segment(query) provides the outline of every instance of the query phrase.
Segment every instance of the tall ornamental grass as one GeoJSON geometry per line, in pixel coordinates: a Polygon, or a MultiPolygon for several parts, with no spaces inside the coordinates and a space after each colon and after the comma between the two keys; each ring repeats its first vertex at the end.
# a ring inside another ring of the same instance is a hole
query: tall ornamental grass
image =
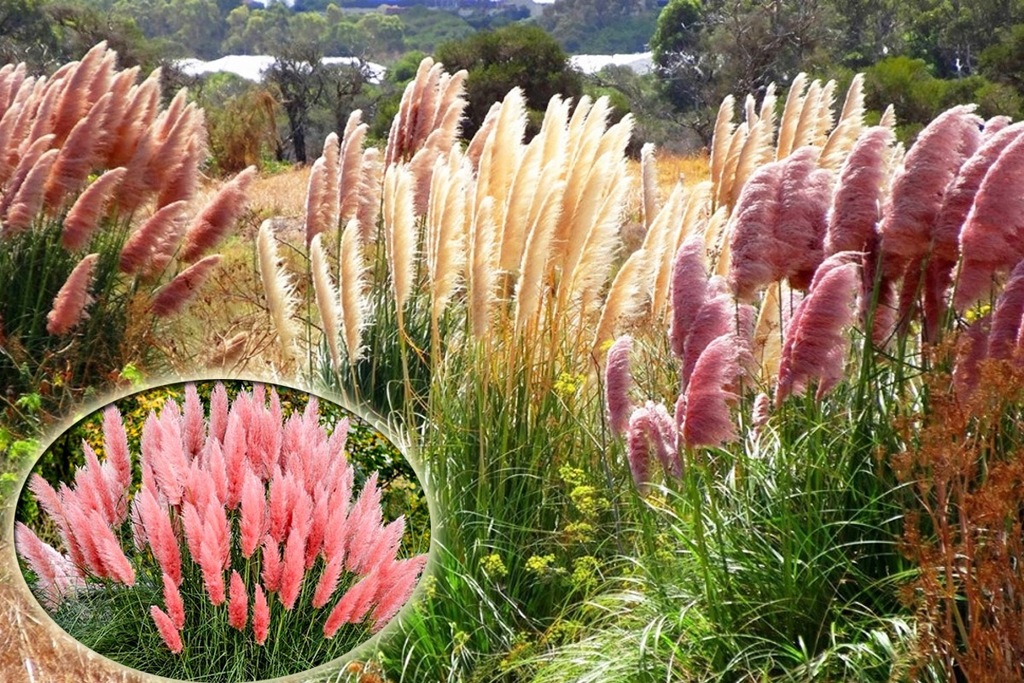
{"type": "Polygon", "coordinates": [[[213,249],[232,227],[256,171],[247,168],[200,207],[196,206],[200,169],[207,156],[204,116],[180,91],[167,106],[162,106],[159,69],[139,83],[139,68],[117,69],[117,55],[101,42],[77,62],[67,64],[48,77],[28,76],[24,64],[0,67],[0,299],[0,383],[18,395],[36,393],[50,410],[86,387],[99,385],[128,364],[153,361],[152,349],[165,347],[160,337],[163,321],[183,310],[221,260],[213,249]]]}
{"type": "Polygon", "coordinates": [[[33,589],[63,628],[92,649],[119,662],[150,673],[186,679],[226,677],[232,680],[264,679],[301,671],[338,657],[383,627],[408,600],[426,560],[425,554],[399,559],[405,528],[404,517],[384,521],[376,473],[358,472],[345,456],[348,418],[324,428],[315,397],[303,409],[286,416],[276,392],[259,386],[230,400],[223,385],[217,384],[205,409],[194,386],[187,384],[183,406],[170,399],[159,412],[151,412],[142,428],[140,462],[135,464],[117,406],[103,411],[103,460],[83,441],[86,464],[58,488],[34,474],[28,486],[47,518],[39,533],[56,537],[56,547],[20,521],[16,526],[17,551],[33,577],[33,589]],[[141,486],[135,487],[135,470],[141,471],[141,486]]]}

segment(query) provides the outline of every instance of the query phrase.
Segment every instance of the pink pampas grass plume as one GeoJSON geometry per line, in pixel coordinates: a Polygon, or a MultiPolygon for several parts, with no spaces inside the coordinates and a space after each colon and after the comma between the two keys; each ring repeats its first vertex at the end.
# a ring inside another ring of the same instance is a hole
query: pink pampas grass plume
{"type": "Polygon", "coordinates": [[[104,451],[107,462],[111,464],[116,475],[116,483],[120,489],[127,490],[131,484],[132,474],[131,459],[127,439],[120,412],[116,406],[111,405],[104,410],[102,424],[104,451]]]}
{"type": "Polygon", "coordinates": [[[985,315],[972,323],[966,333],[966,340],[960,345],[953,371],[953,384],[957,393],[962,399],[966,399],[975,389],[980,379],[980,364],[985,360],[989,346],[988,337],[992,322],[991,315],[985,315]]]}
{"type": "Polygon", "coordinates": [[[77,122],[60,148],[60,152],[47,179],[44,191],[46,205],[56,209],[67,196],[77,191],[87,179],[92,168],[102,161],[96,157],[102,140],[104,120],[112,102],[112,93],[107,93],[91,107],[86,115],[77,122]]]}
{"type": "Polygon", "coordinates": [[[211,525],[204,525],[204,532],[199,555],[198,562],[202,572],[204,584],[211,603],[216,606],[223,604],[226,598],[223,570],[223,564],[216,536],[211,525]]]}
{"type": "Polygon", "coordinates": [[[962,261],[953,304],[959,310],[963,310],[979,299],[991,286],[993,277],[997,272],[1010,269],[1024,257],[1024,249],[1021,238],[1024,232],[1024,194],[1007,191],[1007,187],[1015,187],[1024,177],[1024,135],[1018,135],[1003,150],[984,176],[960,235],[962,261]]]}
{"type": "Polygon", "coordinates": [[[215,438],[223,444],[228,423],[228,415],[229,407],[226,389],[222,383],[218,382],[211,393],[209,412],[209,434],[210,438],[215,438]]]}
{"type": "Polygon", "coordinates": [[[708,275],[705,262],[704,243],[702,237],[694,236],[687,239],[678,250],[673,264],[672,277],[672,316],[669,335],[672,350],[677,359],[683,360],[686,340],[691,333],[695,320],[706,299],[708,275]]]}
{"type": "Polygon", "coordinates": [[[629,424],[626,430],[626,449],[627,459],[634,482],[638,490],[642,493],[646,492],[650,479],[651,445],[645,429],[641,427],[649,408],[645,405],[636,408],[630,416],[629,424]]]}
{"type": "Polygon", "coordinates": [[[131,234],[123,247],[120,255],[119,266],[122,272],[133,274],[141,272],[149,262],[162,239],[172,235],[175,245],[181,233],[181,229],[187,202],[179,201],[165,206],[157,211],[141,226],[131,234]]]}
{"type": "Polygon", "coordinates": [[[93,300],[88,291],[97,259],[99,255],[94,253],[83,258],[72,271],[65,283],[59,291],[54,300],[52,309],[47,316],[47,332],[53,335],[65,335],[80,322],[86,316],[85,309],[93,300]]]}
{"type": "Polygon", "coordinates": [[[180,273],[156,293],[150,307],[151,311],[158,317],[166,317],[177,313],[183,310],[206,280],[214,268],[222,259],[221,255],[215,254],[201,259],[180,273]]]}
{"type": "Polygon", "coordinates": [[[255,166],[250,166],[238,174],[221,188],[218,192],[205,206],[186,231],[179,257],[183,262],[192,262],[220,241],[231,227],[245,203],[246,193],[257,173],[255,166]]]}
{"type": "Polygon", "coordinates": [[[228,607],[229,621],[229,625],[243,632],[247,623],[248,609],[248,597],[245,586],[242,579],[237,570],[233,570],[232,573],[229,586],[229,603],[228,607]]]}
{"type": "Polygon", "coordinates": [[[777,240],[775,235],[780,209],[778,196],[781,191],[785,162],[780,161],[765,164],[757,169],[744,185],[732,214],[729,245],[731,254],[728,281],[738,299],[747,300],[753,297],[757,289],[772,282],[776,277],[776,265],[777,240]]]}
{"type": "Polygon", "coordinates": [[[290,611],[294,606],[300,591],[304,575],[305,547],[306,536],[299,528],[293,528],[289,534],[285,547],[280,582],[279,598],[286,611],[290,611]]]}
{"type": "Polygon", "coordinates": [[[804,147],[797,150],[785,160],[780,189],[780,202],[778,218],[775,228],[776,245],[773,255],[776,278],[787,277],[793,289],[806,289],[823,257],[823,242],[827,226],[827,216],[832,194],[832,173],[816,167],[819,150],[814,147],[804,147]]]}
{"type": "Polygon", "coordinates": [[[165,607],[175,629],[180,631],[183,627],[185,620],[184,603],[178,587],[173,579],[167,573],[162,573],[163,593],[165,607]]]}
{"type": "Polygon", "coordinates": [[[269,631],[270,617],[269,606],[263,589],[261,585],[257,584],[254,591],[252,623],[253,627],[254,639],[258,645],[264,645],[269,631]]]}
{"type": "Polygon", "coordinates": [[[635,437],[634,432],[639,432],[647,441],[647,448],[649,454],[652,449],[665,472],[676,479],[682,475],[682,463],[677,450],[677,439],[678,433],[675,421],[663,404],[648,401],[642,408],[635,411],[631,417],[629,426],[631,439],[635,437]]]}
{"type": "Polygon", "coordinates": [[[252,556],[266,532],[265,510],[266,506],[265,492],[263,484],[255,474],[247,470],[241,498],[241,549],[243,557],[248,558],[252,556]]]}
{"type": "Polygon", "coordinates": [[[698,360],[705,349],[715,338],[726,334],[737,334],[737,317],[740,316],[744,322],[743,327],[748,327],[753,317],[751,307],[747,304],[736,304],[730,295],[726,293],[724,283],[716,275],[709,289],[711,294],[696,313],[689,332],[686,337],[685,345],[682,357],[681,378],[684,384],[689,381],[698,360]]]}
{"type": "Polygon", "coordinates": [[[842,251],[863,251],[871,239],[881,215],[881,202],[887,174],[888,152],[894,141],[894,135],[889,128],[878,126],[866,129],[857,140],[842,166],[828,216],[828,223],[824,243],[824,250],[827,256],[842,251]]]}
{"type": "Polygon", "coordinates": [[[988,337],[988,358],[1004,360],[1010,358],[1015,349],[1024,315],[1024,260],[1016,266],[994,306],[991,319],[991,327],[988,337]]]}
{"type": "Polygon", "coordinates": [[[617,435],[622,435],[628,425],[629,419],[629,414],[632,404],[629,398],[629,391],[632,384],[632,377],[630,373],[629,357],[632,347],[632,337],[625,335],[615,341],[608,351],[605,378],[605,397],[610,430],[617,435]]]}
{"type": "Polygon", "coordinates": [[[263,538],[262,551],[261,578],[268,591],[277,591],[280,585],[282,566],[283,566],[278,545],[269,534],[263,538]]]}
{"type": "Polygon", "coordinates": [[[379,589],[380,583],[380,573],[376,571],[363,578],[346,592],[331,611],[324,625],[324,636],[328,639],[332,639],[341,626],[346,623],[357,623],[362,620],[371,607],[373,600],[379,589]]]}
{"type": "Polygon", "coordinates": [[[223,456],[225,464],[227,480],[227,509],[234,509],[239,505],[244,484],[247,459],[246,431],[244,423],[239,411],[233,409],[228,416],[223,445],[223,456]]]}
{"type": "Polygon", "coordinates": [[[336,589],[341,574],[344,570],[344,564],[343,557],[339,556],[331,559],[327,564],[317,584],[312,601],[312,606],[317,609],[322,608],[330,599],[336,589]]]}
{"type": "Polygon", "coordinates": [[[166,509],[158,503],[151,490],[145,487],[136,494],[136,500],[139,507],[139,513],[151,548],[162,570],[166,573],[180,586],[182,576],[181,559],[179,546],[166,509]]]}
{"type": "Polygon", "coordinates": [[[112,579],[129,587],[134,585],[136,576],[133,567],[120,546],[119,542],[100,511],[92,510],[87,515],[88,528],[84,529],[79,529],[78,532],[91,536],[93,545],[97,550],[108,575],[112,579]]]}
{"type": "Polygon", "coordinates": [[[206,428],[203,408],[198,393],[194,384],[190,383],[185,386],[185,403],[183,415],[183,441],[187,457],[193,460],[200,453],[206,440],[206,428]]]}
{"type": "Polygon", "coordinates": [[[4,232],[17,233],[28,228],[44,207],[44,183],[56,161],[58,150],[52,149],[43,153],[29,171],[10,203],[3,222],[4,232]]]}
{"type": "Polygon", "coordinates": [[[730,405],[739,397],[729,388],[735,385],[743,370],[745,343],[730,333],[714,339],[702,352],[691,374],[685,393],[685,409],[682,426],[682,437],[687,447],[704,446],[715,446],[737,439],[737,433],[730,415],[730,405]]]}
{"type": "Polygon", "coordinates": [[[79,197],[70,210],[65,220],[62,235],[62,244],[66,249],[74,251],[85,247],[96,228],[114,190],[126,173],[126,169],[122,167],[107,171],[93,182],[79,197]]]}
{"type": "Polygon", "coordinates": [[[311,243],[314,237],[328,229],[327,217],[322,210],[325,202],[328,182],[327,175],[326,159],[322,156],[314,162],[311,170],[308,183],[305,208],[305,233],[307,246],[311,243]]]}
{"type": "Polygon", "coordinates": [[[164,642],[172,653],[179,654],[183,651],[183,645],[179,630],[175,628],[174,624],[170,616],[169,616],[158,607],[154,605],[150,609],[151,615],[164,642]]]}
{"type": "Polygon", "coordinates": [[[845,330],[853,320],[855,299],[861,288],[859,269],[860,254],[856,252],[841,252],[830,257],[820,267],[808,295],[798,306],[790,323],[783,346],[778,382],[774,399],[776,406],[789,395],[802,393],[813,378],[819,379],[818,399],[829,391],[842,378],[844,357],[849,344],[845,330]]]}
{"type": "Polygon", "coordinates": [[[15,523],[15,539],[17,551],[37,577],[37,584],[42,592],[45,604],[50,607],[56,607],[61,601],[63,596],[57,587],[57,571],[52,560],[52,555],[46,548],[58,552],[45,543],[28,527],[20,521],[15,523]]]}
{"type": "Polygon", "coordinates": [[[920,134],[904,159],[903,168],[893,181],[892,195],[880,228],[883,252],[893,265],[887,268],[887,274],[895,275],[899,266],[924,255],[931,244],[931,231],[942,205],[944,194],[963,163],[976,149],[980,140],[979,126],[982,119],[973,113],[974,105],[953,107],[936,117],[920,134]]]}
{"type": "Polygon", "coordinates": [[[427,559],[425,554],[389,564],[385,572],[385,579],[381,584],[375,599],[376,605],[371,616],[373,623],[371,630],[376,633],[391,620],[406,603],[414,590],[427,559]]]}

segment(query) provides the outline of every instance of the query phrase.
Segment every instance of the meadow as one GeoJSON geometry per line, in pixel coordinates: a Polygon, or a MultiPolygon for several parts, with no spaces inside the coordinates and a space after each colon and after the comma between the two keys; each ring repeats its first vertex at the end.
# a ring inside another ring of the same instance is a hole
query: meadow
{"type": "Polygon", "coordinates": [[[249,170],[220,185],[198,182],[202,120],[183,96],[167,107],[139,105],[135,147],[116,156],[116,145],[73,155],[63,107],[88,114],[110,100],[63,104],[72,82],[103,82],[133,94],[143,90],[99,49],[41,86],[25,86],[13,67],[0,72],[17,145],[9,145],[0,258],[0,283],[17,280],[12,264],[41,258],[39,295],[3,312],[6,359],[20,346],[41,350],[0,368],[13,388],[3,425],[6,478],[0,597],[16,645],[0,653],[0,672],[31,680],[144,680],[112,668],[57,632],[23,590],[8,521],[14,497],[40,449],[92,401],[162,377],[233,376],[278,380],[372,410],[414,454],[435,510],[431,559],[409,609],[358,659],[307,680],[478,681],[1017,680],[1022,674],[1020,463],[1024,275],[1015,187],[1024,167],[1024,127],[1002,116],[984,121],[967,105],[940,113],[906,148],[893,133],[900,112],[890,109],[868,126],[860,78],[846,91],[802,75],[757,99],[725,98],[707,156],[671,159],[650,148],[629,161],[630,117],[610,125],[607,100],[550,101],[538,134],[528,141],[523,93],[509,92],[466,146],[458,140],[464,77],[426,59],[407,89],[384,149],[370,146],[358,111],[310,167],[261,178],[249,170]],[[74,208],[111,172],[106,199],[83,238],[74,240],[74,208]],[[45,180],[65,156],[86,172],[53,175],[54,202],[21,202],[30,174],[45,180]],[[105,342],[111,354],[82,365],[81,350],[105,342]],[[158,173],[158,158],[185,158],[173,177],[158,173]],[[153,155],[179,145],[185,155],[153,155]],[[153,228],[161,211],[176,219],[153,228]]]}

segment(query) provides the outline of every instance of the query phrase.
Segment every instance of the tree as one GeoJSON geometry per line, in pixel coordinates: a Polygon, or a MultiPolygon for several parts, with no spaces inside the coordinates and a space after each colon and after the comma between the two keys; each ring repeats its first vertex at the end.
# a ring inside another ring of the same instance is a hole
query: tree
{"type": "Polygon", "coordinates": [[[322,52],[312,45],[282,45],[275,57],[275,61],[265,74],[266,81],[274,87],[279,95],[278,100],[284,110],[288,120],[289,138],[296,161],[303,164],[307,163],[307,149],[306,132],[309,125],[310,110],[323,96],[325,85],[323,75],[322,52]]]}
{"type": "Polygon", "coordinates": [[[540,27],[521,24],[515,24],[490,32],[480,32],[462,40],[445,43],[438,48],[436,56],[451,73],[464,68],[469,73],[466,84],[468,103],[463,133],[468,139],[477,131],[493,102],[501,100],[515,86],[523,87],[529,109],[540,112],[545,109],[550,98],[556,94],[577,99],[582,95],[582,78],[569,64],[567,55],[558,43],[540,27]]]}
{"type": "Polygon", "coordinates": [[[652,24],[657,14],[657,2],[650,0],[560,0],[545,6],[539,24],[547,30],[570,52],[600,52],[609,46],[613,52],[632,52],[641,50],[651,34],[652,24]]]}
{"type": "Polygon", "coordinates": [[[59,47],[59,39],[57,29],[40,0],[0,0],[0,64],[24,62],[37,69],[56,60],[59,47]]]}

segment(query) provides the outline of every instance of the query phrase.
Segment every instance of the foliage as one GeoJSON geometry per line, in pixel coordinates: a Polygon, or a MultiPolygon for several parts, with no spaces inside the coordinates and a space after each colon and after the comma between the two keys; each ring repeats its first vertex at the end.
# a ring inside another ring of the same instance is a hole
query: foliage
{"type": "Polygon", "coordinates": [[[467,138],[472,137],[482,123],[492,103],[498,101],[513,87],[521,87],[526,95],[529,108],[536,112],[542,112],[553,95],[557,94],[577,100],[582,93],[582,78],[569,66],[566,54],[554,39],[541,28],[527,25],[512,25],[493,31],[480,32],[464,40],[445,43],[437,49],[436,57],[451,72],[464,69],[468,71],[466,120],[463,126],[463,135],[467,138]]]}
{"type": "Polygon", "coordinates": [[[563,0],[545,6],[538,24],[546,30],[569,52],[574,54],[629,53],[643,51],[652,33],[657,15],[657,4],[649,0],[563,0]]]}

